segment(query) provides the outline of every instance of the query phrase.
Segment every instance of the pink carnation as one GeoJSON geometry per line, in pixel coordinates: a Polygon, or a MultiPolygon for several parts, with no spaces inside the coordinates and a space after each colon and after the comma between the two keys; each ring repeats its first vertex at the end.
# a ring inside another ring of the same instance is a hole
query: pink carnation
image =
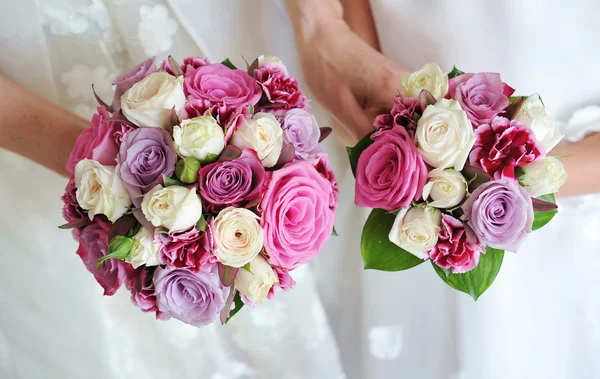
{"type": "Polygon", "coordinates": [[[236,107],[230,107],[225,104],[213,103],[207,100],[188,98],[188,99],[182,112],[182,119],[187,119],[205,115],[211,115],[224,130],[233,132],[240,124],[243,119],[249,119],[251,116],[248,106],[236,107]]]}
{"type": "Polygon", "coordinates": [[[130,273],[125,283],[126,287],[131,293],[131,299],[135,306],[136,305],[144,312],[156,312],[156,318],[165,320],[170,318],[169,316],[159,311],[157,305],[153,277],[156,267],[151,267],[141,266],[130,273]]]}
{"type": "Polygon", "coordinates": [[[480,242],[473,231],[459,220],[445,213],[442,217],[442,226],[439,232],[438,242],[433,249],[425,253],[426,258],[429,258],[439,267],[450,270],[453,273],[464,273],[473,269],[477,266],[481,253],[485,253],[485,244],[480,242]]]}
{"type": "Polygon", "coordinates": [[[206,226],[206,230],[203,232],[193,227],[189,230],[167,234],[155,234],[155,240],[162,244],[158,257],[160,262],[172,268],[184,268],[196,273],[200,271],[210,272],[213,266],[217,263],[217,259],[212,252],[215,247],[215,243],[212,231],[212,222],[208,222],[206,226]]]}
{"type": "Polygon", "coordinates": [[[415,120],[415,114],[419,108],[419,100],[415,98],[405,97],[398,95],[396,95],[394,99],[394,104],[390,113],[380,115],[375,118],[374,126],[379,130],[374,134],[377,134],[385,130],[391,129],[395,126],[400,126],[406,129],[412,139],[416,130],[417,124],[415,120]]]}
{"type": "Polygon", "coordinates": [[[76,189],[73,175],[71,176],[65,189],[65,193],[61,198],[63,202],[63,207],[62,211],[63,217],[67,223],[71,223],[79,221],[87,217],[86,213],[79,205],[76,198],[76,189]]]}
{"type": "MultiPolygon", "coordinates": [[[[211,64],[208,58],[192,57],[186,57],[183,62],[184,63],[180,65],[180,69],[184,75],[188,69],[193,68],[191,69],[196,69],[203,66],[211,64]]],[[[168,59],[163,61],[160,67],[161,70],[166,72],[172,75],[175,75],[168,60],[168,59]]]]}
{"type": "Polygon", "coordinates": [[[125,134],[129,131],[134,129],[134,127],[122,122],[115,121],[107,122],[101,122],[111,116],[104,106],[99,106],[97,113],[92,117],[91,126],[83,130],[77,139],[66,165],[67,170],[72,174],[76,164],[83,159],[93,159],[106,166],[114,166],[117,164],[116,159],[119,149],[121,143],[125,134]]]}
{"type": "Polygon", "coordinates": [[[330,209],[335,209],[338,202],[338,198],[339,190],[338,185],[336,181],[334,173],[329,166],[329,159],[327,154],[322,153],[318,153],[315,158],[313,162],[314,166],[317,170],[324,178],[328,180],[331,185],[330,209]]]}
{"type": "Polygon", "coordinates": [[[299,108],[309,111],[309,101],[303,93],[298,82],[295,78],[288,76],[286,71],[282,66],[274,64],[268,64],[260,67],[254,70],[254,77],[258,82],[262,88],[266,97],[266,101],[261,103],[261,108],[281,108],[286,109],[299,108]]]}
{"type": "Polygon", "coordinates": [[[267,295],[267,299],[272,299],[275,293],[275,287],[278,287],[285,291],[292,289],[296,283],[290,275],[288,270],[278,267],[272,267],[274,272],[278,275],[278,284],[272,286],[267,295]]]}

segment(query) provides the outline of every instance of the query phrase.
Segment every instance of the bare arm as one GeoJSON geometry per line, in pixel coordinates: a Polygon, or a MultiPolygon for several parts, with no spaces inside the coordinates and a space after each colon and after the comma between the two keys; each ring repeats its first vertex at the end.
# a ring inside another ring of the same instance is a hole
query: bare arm
{"type": "Polygon", "coordinates": [[[560,157],[568,176],[567,182],[562,187],[558,194],[562,196],[578,195],[582,194],[600,192],[600,132],[587,136],[583,141],[559,147],[551,151],[550,155],[560,157]]]}
{"type": "Polygon", "coordinates": [[[81,130],[88,125],[87,121],[52,103],[30,92],[5,78],[0,75],[0,147],[7,149],[35,161],[56,172],[65,176],[68,175],[65,165],[75,141],[81,130]]]}

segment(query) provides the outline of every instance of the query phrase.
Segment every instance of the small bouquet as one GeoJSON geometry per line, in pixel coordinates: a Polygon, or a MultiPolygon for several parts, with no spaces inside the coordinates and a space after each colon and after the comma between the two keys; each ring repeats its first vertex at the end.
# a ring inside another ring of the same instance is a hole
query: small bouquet
{"type": "Polygon", "coordinates": [[[376,117],[374,125],[377,129],[347,151],[355,177],[355,202],[357,206],[374,208],[363,227],[361,250],[366,269],[393,271],[405,270],[430,260],[437,274],[451,287],[469,294],[476,300],[492,283],[501,267],[504,251],[516,252],[530,233],[548,223],[557,212],[554,194],[566,180],[566,174],[560,160],[547,154],[563,138],[555,129],[553,116],[545,107],[539,95],[512,96],[515,90],[503,82],[497,73],[465,73],[455,68],[447,75],[436,63],[431,63],[403,78],[391,112],[376,117]]]}
{"type": "Polygon", "coordinates": [[[145,312],[154,312],[159,319],[174,318],[195,326],[209,325],[219,316],[223,324],[245,304],[258,304],[273,296],[276,286],[287,291],[295,284],[289,273],[314,258],[332,234],[338,189],[326,155],[321,151],[320,142],[331,132],[330,128],[320,128],[299,85],[278,58],[260,56],[245,70],[236,69],[229,60],[214,64],[203,58],[186,58],[181,66],[170,57],[157,68],[153,57],[115,79],[115,94],[110,106],[96,96],[100,105],[88,128],[78,137],[66,167],[72,174],[63,197],[65,225],[60,228],[71,228],[79,244],[77,253],[107,295],[113,295],[123,283],[131,293],[131,300],[145,312]]]}

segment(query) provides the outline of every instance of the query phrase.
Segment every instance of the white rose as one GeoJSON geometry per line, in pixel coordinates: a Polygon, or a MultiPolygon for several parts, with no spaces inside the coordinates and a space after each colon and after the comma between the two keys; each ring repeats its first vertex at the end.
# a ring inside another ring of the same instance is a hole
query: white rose
{"type": "Polygon", "coordinates": [[[76,198],[81,208],[88,211],[89,218],[92,219],[97,214],[103,214],[112,222],[114,222],[126,213],[129,208],[132,204],[130,197],[118,175],[115,174],[115,167],[111,166],[103,166],[95,160],[83,159],[75,167],[75,174],[76,198]]]}
{"type": "Polygon", "coordinates": [[[553,157],[547,157],[543,159],[540,159],[521,168],[523,173],[519,178],[519,180],[526,190],[532,197],[536,197],[557,192],[567,179],[567,174],[561,161],[553,157]]]}
{"type": "Polygon", "coordinates": [[[162,245],[154,242],[154,232],[153,228],[145,227],[141,227],[139,231],[132,237],[133,245],[129,255],[125,261],[130,262],[135,269],[142,265],[146,265],[147,267],[160,265],[158,258],[158,253],[162,245]]]}
{"type": "Polygon", "coordinates": [[[438,100],[442,99],[447,93],[449,88],[448,81],[448,75],[435,63],[427,63],[419,70],[409,74],[401,78],[401,84],[399,90],[401,95],[405,97],[418,97],[423,89],[427,90],[438,100]]]}
{"type": "Polygon", "coordinates": [[[454,168],[458,171],[462,170],[476,139],[471,123],[457,101],[453,100],[442,99],[435,104],[427,107],[418,122],[415,137],[419,153],[423,156],[424,161],[435,168],[454,168]]]}
{"type": "Polygon", "coordinates": [[[429,203],[429,206],[440,208],[451,208],[457,206],[463,200],[466,195],[467,189],[467,184],[466,180],[462,174],[454,170],[433,169],[428,175],[429,180],[423,189],[423,198],[426,199],[431,198],[433,201],[429,203]]]}
{"type": "Polygon", "coordinates": [[[232,138],[231,143],[241,149],[251,148],[255,150],[264,167],[273,167],[277,162],[281,152],[283,141],[283,132],[281,126],[277,120],[272,114],[259,112],[254,115],[251,120],[244,120],[243,122],[234,133],[232,138]]]}
{"type": "Polygon", "coordinates": [[[235,280],[235,287],[243,294],[255,303],[260,304],[264,301],[272,286],[278,283],[278,277],[270,265],[261,255],[257,255],[249,264],[249,271],[242,269],[238,271],[235,280]]]}
{"type": "Polygon", "coordinates": [[[206,163],[214,161],[224,148],[225,144],[225,136],[223,130],[212,116],[207,115],[181,121],[180,125],[174,126],[173,131],[173,135],[175,147],[178,153],[185,157],[193,157],[197,159],[202,163],[206,163]]]}
{"type": "Polygon", "coordinates": [[[432,249],[438,241],[438,234],[441,224],[441,212],[436,208],[424,206],[413,206],[415,207],[401,209],[397,215],[389,235],[390,241],[410,253],[422,259],[426,259],[424,253],[432,249]]]}
{"type": "Polygon", "coordinates": [[[165,72],[156,72],[149,75],[141,81],[135,84],[121,96],[121,108],[123,113],[128,120],[141,127],[158,127],[165,128],[169,126],[173,107],[177,113],[185,106],[185,95],[183,89],[183,75],[177,78],[165,72]]]}
{"type": "Polygon", "coordinates": [[[263,248],[263,232],[259,222],[259,217],[250,210],[241,208],[228,207],[219,212],[214,221],[214,233],[216,244],[216,248],[214,254],[222,264],[232,267],[241,267],[254,259],[263,248]]]}
{"type": "Polygon", "coordinates": [[[144,195],[141,207],[144,215],[155,227],[162,226],[166,228],[171,232],[185,230],[196,224],[202,215],[202,205],[195,188],[189,189],[185,187],[175,185],[163,188],[160,184],[152,188],[149,192],[144,195]]]}
{"type": "Polygon", "coordinates": [[[283,64],[282,60],[278,57],[276,56],[262,55],[257,58],[258,60],[258,66],[259,68],[264,66],[270,64],[278,66],[285,75],[286,77],[288,74],[287,67],[283,64]]]}
{"type": "Polygon", "coordinates": [[[548,152],[557,145],[564,136],[559,131],[555,124],[554,114],[545,107],[538,94],[533,94],[526,99],[514,119],[530,127],[536,138],[544,147],[547,153],[548,152]]]}

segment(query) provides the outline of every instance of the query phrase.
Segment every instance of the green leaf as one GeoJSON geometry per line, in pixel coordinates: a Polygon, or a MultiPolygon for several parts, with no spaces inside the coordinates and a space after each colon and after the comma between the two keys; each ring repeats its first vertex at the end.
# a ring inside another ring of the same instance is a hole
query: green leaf
{"type": "MultiPolygon", "coordinates": [[[[534,212],[534,219],[533,223],[532,230],[537,230],[544,226],[558,213],[557,209],[544,212],[534,212]]],[[[538,199],[549,202],[556,203],[556,200],[554,194],[549,194],[539,197],[538,199]]]]}
{"type": "Polygon", "coordinates": [[[197,182],[199,174],[198,172],[201,166],[200,162],[196,158],[192,157],[182,157],[177,163],[175,169],[175,175],[177,179],[183,183],[190,184],[197,182]]]}
{"type": "Polygon", "coordinates": [[[131,228],[127,234],[127,237],[132,237],[138,233],[141,228],[141,224],[139,223],[135,223],[131,228]]]}
{"type": "Polygon", "coordinates": [[[255,110],[254,106],[251,104],[248,106],[248,110],[251,115],[253,115],[255,110]]]}
{"type": "Polygon", "coordinates": [[[373,209],[367,220],[363,229],[361,241],[361,251],[365,269],[373,269],[385,271],[396,271],[405,270],[417,266],[425,261],[417,257],[394,244],[389,239],[389,234],[396,216],[381,209],[373,209]]]}
{"type": "Polygon", "coordinates": [[[237,69],[237,67],[231,62],[229,58],[227,58],[220,63],[230,68],[231,69],[237,69]]]}
{"type": "Polygon", "coordinates": [[[333,227],[332,236],[337,236],[335,237],[339,236],[338,232],[336,231],[335,226],[333,227]]]}
{"type": "Polygon", "coordinates": [[[448,73],[448,78],[450,79],[457,76],[464,74],[464,72],[456,68],[456,66],[455,65],[450,73],[448,73]]]}
{"type": "Polygon", "coordinates": [[[207,222],[205,217],[202,215],[196,224],[196,228],[200,231],[204,232],[206,229],[207,222]]]}
{"type": "Polygon", "coordinates": [[[241,299],[240,295],[238,291],[237,290],[235,295],[234,302],[234,308],[232,308],[226,321],[224,322],[226,323],[236,314],[239,312],[244,305],[243,301],[241,299]]]}
{"type": "Polygon", "coordinates": [[[163,175],[163,181],[164,187],[175,186],[183,186],[183,183],[175,179],[173,179],[165,175],[163,175]]]}
{"type": "Polygon", "coordinates": [[[368,134],[364,137],[353,147],[346,147],[347,152],[350,162],[350,166],[355,177],[356,175],[356,169],[358,162],[360,156],[363,151],[374,142],[370,138],[374,131],[368,134]]]}
{"type": "Polygon", "coordinates": [[[453,288],[468,294],[476,301],[490,286],[495,279],[500,269],[503,259],[504,251],[486,247],[486,254],[481,254],[479,263],[476,268],[466,273],[458,274],[453,274],[439,267],[432,261],[432,265],[437,273],[443,281],[453,288]]]}
{"type": "Polygon", "coordinates": [[[251,270],[250,263],[249,261],[248,263],[241,267],[241,269],[242,269],[252,274],[253,274],[251,270]]]}
{"type": "Polygon", "coordinates": [[[97,267],[100,268],[104,262],[108,259],[114,259],[125,260],[129,256],[130,252],[133,247],[133,239],[125,236],[117,235],[111,239],[108,249],[108,253],[102,257],[97,261],[97,267]]]}

